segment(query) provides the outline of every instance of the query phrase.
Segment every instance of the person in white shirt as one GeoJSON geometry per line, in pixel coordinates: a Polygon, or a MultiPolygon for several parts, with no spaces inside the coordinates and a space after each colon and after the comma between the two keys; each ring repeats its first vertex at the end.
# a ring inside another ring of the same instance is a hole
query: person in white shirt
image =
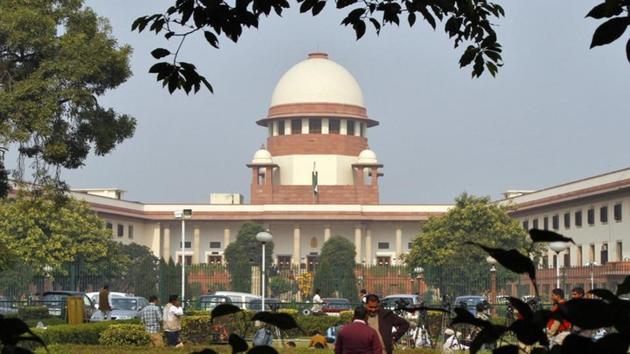
{"type": "Polygon", "coordinates": [[[315,289],[313,299],[312,298],[313,305],[311,311],[314,313],[318,313],[322,311],[321,305],[323,302],[323,301],[320,295],[320,289],[315,289]]]}
{"type": "Polygon", "coordinates": [[[182,308],[177,295],[170,295],[169,298],[169,303],[164,307],[163,312],[163,326],[166,336],[168,346],[180,347],[184,345],[180,341],[179,336],[181,329],[181,324],[180,317],[183,316],[183,308],[182,308]]]}

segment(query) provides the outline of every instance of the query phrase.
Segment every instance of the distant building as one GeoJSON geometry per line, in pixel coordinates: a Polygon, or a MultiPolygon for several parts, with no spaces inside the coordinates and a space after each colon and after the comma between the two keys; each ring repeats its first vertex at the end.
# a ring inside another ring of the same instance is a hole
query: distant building
{"type": "Polygon", "coordinates": [[[105,220],[115,239],[125,243],[134,242],[150,247],[155,255],[191,263],[224,263],[223,251],[234,240],[241,225],[249,220],[263,224],[274,236],[274,261],[279,268],[300,265],[311,271],[317,264],[322,244],[333,235],[344,236],[356,245],[356,263],[388,265],[401,263],[401,256],[409,250],[410,243],[428,217],[444,214],[451,205],[384,205],[379,203],[379,179],[383,176],[382,165],[368,145],[368,130],[380,123],[368,116],[359,84],[345,68],[331,60],[323,53],[311,53],[308,58],[289,69],[279,81],[273,93],[267,116],[256,122],[268,130],[267,144],[260,148],[247,166],[251,172],[250,204],[244,204],[241,194],[211,194],[210,204],[152,204],[122,200],[122,191],[111,189],[74,190],[74,195],[89,202],[92,208],[105,220]],[[192,209],[192,218],[187,221],[186,238],[182,254],[180,221],[174,218],[174,211],[192,209]]]}

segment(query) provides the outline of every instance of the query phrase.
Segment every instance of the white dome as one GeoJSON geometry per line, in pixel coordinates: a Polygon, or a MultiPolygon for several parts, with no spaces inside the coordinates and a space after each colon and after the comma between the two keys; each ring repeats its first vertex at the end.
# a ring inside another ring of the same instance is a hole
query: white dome
{"type": "Polygon", "coordinates": [[[271,106],[301,103],[337,103],[364,107],[362,91],[358,83],[351,73],[335,62],[329,59],[326,53],[311,53],[309,58],[293,66],[281,77],[274,90],[271,101],[271,106]]]}
{"type": "Polygon", "coordinates": [[[361,151],[358,157],[358,163],[361,164],[378,164],[376,155],[373,151],[369,149],[364,149],[366,150],[361,151]]]}
{"type": "Polygon", "coordinates": [[[261,148],[255,152],[254,156],[252,160],[252,164],[269,164],[273,163],[272,161],[272,157],[271,153],[267,150],[263,148],[261,148]]]}

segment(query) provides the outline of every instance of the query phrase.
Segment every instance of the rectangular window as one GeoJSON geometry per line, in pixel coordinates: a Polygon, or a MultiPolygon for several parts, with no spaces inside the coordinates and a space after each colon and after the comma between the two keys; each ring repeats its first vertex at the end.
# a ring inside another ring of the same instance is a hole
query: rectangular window
{"type": "Polygon", "coordinates": [[[564,227],[565,229],[569,229],[570,227],[571,214],[569,213],[565,213],[564,216],[564,227]]]}
{"type": "Polygon", "coordinates": [[[614,205],[614,212],[613,210],[614,216],[614,220],[618,222],[621,221],[622,221],[622,204],[620,203],[614,205]]]}
{"type": "Polygon", "coordinates": [[[107,222],[106,225],[106,229],[111,230],[113,230],[113,224],[111,222],[107,222]]]}
{"type": "MultiPolygon", "coordinates": [[[[186,255],[185,258],[185,264],[188,265],[192,265],[192,255],[186,255]]],[[[177,260],[177,264],[181,264],[182,259],[181,255],[178,255],[177,260]]]]}
{"type": "MultiPolygon", "coordinates": [[[[189,241],[185,241],[185,248],[191,248],[191,242],[189,241]]],[[[180,250],[182,245],[180,241],[179,243],[179,249],[180,247],[180,250]]]]}
{"type": "Polygon", "coordinates": [[[339,134],[340,132],[340,120],[338,119],[331,119],[333,118],[329,119],[329,134],[339,134]]]}
{"type": "Polygon", "coordinates": [[[607,243],[603,243],[601,248],[600,255],[600,264],[603,265],[607,263],[608,261],[608,245],[607,243]]]}
{"type": "Polygon", "coordinates": [[[292,119],[291,122],[291,133],[292,135],[297,134],[301,134],[302,132],[302,120],[300,119],[292,119]]]}
{"type": "Polygon", "coordinates": [[[595,246],[596,245],[592,244],[590,245],[589,246],[589,262],[594,262],[595,260],[595,246]]]}
{"type": "Polygon", "coordinates": [[[607,206],[604,206],[600,208],[600,222],[605,223],[609,222],[608,221],[608,210],[607,206]]]}
{"type": "Polygon", "coordinates": [[[570,252],[566,252],[564,255],[564,256],[563,263],[564,261],[563,267],[571,267],[570,254],[570,252]]]}
{"type": "Polygon", "coordinates": [[[389,249],[389,242],[378,242],[378,249],[389,249]]]}
{"type": "Polygon", "coordinates": [[[558,230],[559,228],[559,215],[554,215],[552,218],[552,226],[554,230],[558,230]]]}
{"type": "Polygon", "coordinates": [[[588,225],[594,225],[594,214],[595,212],[593,208],[589,209],[588,208],[587,215],[587,221],[588,225]]]}
{"type": "Polygon", "coordinates": [[[543,226],[544,230],[548,230],[548,217],[544,217],[543,222],[543,226]]]}
{"type": "Polygon", "coordinates": [[[409,247],[407,247],[410,251],[413,247],[413,243],[409,242],[407,246],[409,247]]]}
{"type": "Polygon", "coordinates": [[[555,253],[552,258],[553,260],[553,267],[555,270],[558,266],[558,261],[557,256],[555,253]]]}
{"type": "Polygon", "coordinates": [[[544,269],[549,268],[549,266],[548,255],[544,254],[542,257],[542,266],[544,269]]]}
{"type": "Polygon", "coordinates": [[[213,265],[221,265],[223,260],[221,255],[209,255],[207,261],[208,264],[213,265]]]}
{"type": "Polygon", "coordinates": [[[319,264],[319,256],[317,255],[308,255],[307,258],[307,264],[306,266],[307,272],[314,272],[318,266],[319,264]]]}
{"type": "Polygon", "coordinates": [[[278,123],[278,135],[284,135],[285,133],[285,121],[283,120],[279,120],[278,123]]]}
{"type": "Polygon", "coordinates": [[[322,123],[321,119],[317,118],[310,118],[309,121],[309,134],[321,134],[321,129],[322,123]]]}
{"type": "Polygon", "coordinates": [[[355,122],[352,120],[347,120],[347,135],[354,135],[355,133],[355,122]]]}
{"type": "Polygon", "coordinates": [[[582,225],[582,211],[580,210],[578,211],[576,211],[574,215],[575,217],[575,226],[577,227],[581,227],[582,225]]]}
{"type": "Polygon", "coordinates": [[[128,225],[128,237],[129,239],[133,239],[134,235],[134,229],[133,225],[128,225]]]}
{"type": "Polygon", "coordinates": [[[534,229],[538,229],[538,219],[534,219],[533,222],[533,227],[534,229]]]}
{"type": "Polygon", "coordinates": [[[291,266],[291,256],[289,255],[281,255],[277,256],[277,264],[278,270],[282,271],[285,270],[290,270],[291,266]]]}
{"type": "Polygon", "coordinates": [[[582,266],[584,264],[583,261],[583,253],[582,255],[583,250],[581,245],[580,244],[577,248],[576,258],[576,262],[578,266],[582,266]]]}
{"type": "Polygon", "coordinates": [[[526,220],[522,222],[523,229],[527,231],[529,230],[529,222],[530,221],[526,220]]]}
{"type": "Polygon", "coordinates": [[[209,248],[214,249],[220,249],[221,247],[221,242],[215,241],[211,241],[209,244],[209,248]]]}
{"type": "Polygon", "coordinates": [[[120,224],[117,224],[117,236],[119,237],[123,237],[124,235],[124,225],[120,224]]]}
{"type": "Polygon", "coordinates": [[[616,261],[620,262],[621,261],[623,260],[623,254],[622,241],[617,241],[616,244],[616,261]]]}

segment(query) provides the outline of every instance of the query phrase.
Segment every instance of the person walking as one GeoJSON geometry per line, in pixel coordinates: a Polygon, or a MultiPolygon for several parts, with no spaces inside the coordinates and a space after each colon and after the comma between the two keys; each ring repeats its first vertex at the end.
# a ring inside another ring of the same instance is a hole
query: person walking
{"type": "Polygon", "coordinates": [[[322,310],[321,303],[322,305],[323,301],[320,295],[320,289],[316,288],[314,292],[314,295],[312,299],[313,305],[311,310],[313,314],[317,313],[320,313],[322,310]]]}
{"type": "Polygon", "coordinates": [[[169,295],[169,303],[164,307],[163,314],[163,325],[166,336],[168,346],[178,347],[182,347],[183,345],[180,341],[179,336],[181,329],[181,324],[180,317],[183,316],[183,310],[180,303],[177,295],[169,295]]]}
{"type": "Polygon", "coordinates": [[[383,354],[383,349],[382,342],[377,331],[367,324],[368,316],[368,311],[366,307],[362,306],[358,306],[354,310],[353,322],[343,326],[337,336],[335,343],[335,354],[383,354]]]}
{"type": "Polygon", "coordinates": [[[369,294],[365,296],[366,300],[365,306],[368,312],[368,318],[367,322],[370,327],[376,330],[382,344],[384,354],[392,354],[394,343],[398,341],[407,331],[409,328],[409,322],[395,314],[390,310],[381,308],[380,304],[380,300],[378,296],[374,294],[369,294]]]}
{"type": "Polygon", "coordinates": [[[111,300],[111,294],[109,290],[109,285],[105,284],[99,292],[99,311],[101,311],[104,320],[111,320],[111,312],[113,307],[111,300]]]}
{"type": "Polygon", "coordinates": [[[145,306],[140,312],[140,322],[145,326],[145,331],[149,334],[151,341],[152,347],[163,347],[164,343],[162,338],[162,334],[160,330],[160,323],[162,320],[162,315],[160,310],[158,306],[159,301],[156,295],[151,295],[149,298],[149,305],[145,306]]]}

